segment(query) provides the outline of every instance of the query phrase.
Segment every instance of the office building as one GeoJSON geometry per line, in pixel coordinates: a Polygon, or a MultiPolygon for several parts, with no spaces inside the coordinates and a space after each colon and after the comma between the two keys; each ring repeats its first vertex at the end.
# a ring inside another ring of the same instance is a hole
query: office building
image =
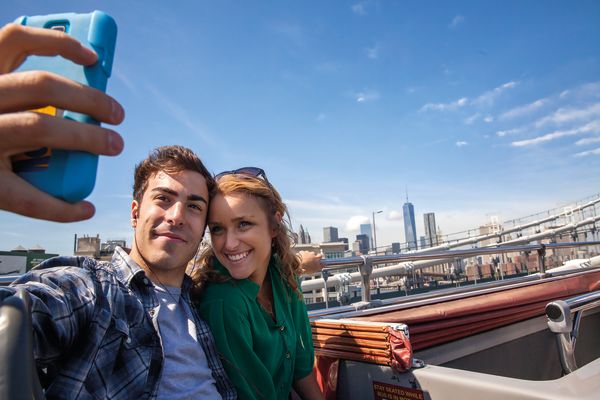
{"type": "Polygon", "coordinates": [[[355,246],[353,246],[353,250],[357,251],[356,250],[356,244],[358,249],[358,250],[361,254],[366,255],[368,254],[370,248],[369,243],[370,243],[369,238],[366,234],[358,234],[360,235],[356,235],[356,239],[355,246]]]}
{"type": "Polygon", "coordinates": [[[407,202],[403,206],[403,215],[404,223],[405,239],[407,243],[408,250],[417,250],[417,240],[414,210],[413,204],[409,202],[407,197],[407,202]]]}
{"type": "Polygon", "coordinates": [[[309,233],[307,229],[306,231],[302,225],[300,225],[298,236],[299,245],[300,244],[310,244],[311,242],[310,234],[309,233]]]}
{"type": "Polygon", "coordinates": [[[362,235],[366,235],[368,239],[367,251],[372,249],[374,246],[373,242],[371,225],[372,224],[369,223],[365,224],[361,224],[360,227],[360,234],[362,235]]]}
{"type": "Polygon", "coordinates": [[[439,244],[438,241],[436,229],[435,214],[433,213],[424,213],[424,219],[425,237],[427,241],[427,246],[430,247],[436,246],[439,244]]]}
{"type": "Polygon", "coordinates": [[[331,227],[327,227],[323,228],[323,242],[326,243],[337,242],[339,241],[338,234],[338,228],[329,226],[331,227]]]}

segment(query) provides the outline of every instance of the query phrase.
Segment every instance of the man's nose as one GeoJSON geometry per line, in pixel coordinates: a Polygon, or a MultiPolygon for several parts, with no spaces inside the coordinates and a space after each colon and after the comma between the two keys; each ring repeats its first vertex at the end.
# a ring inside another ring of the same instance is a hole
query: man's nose
{"type": "Polygon", "coordinates": [[[168,210],[167,215],[167,219],[171,224],[176,225],[182,225],[184,221],[184,206],[183,204],[179,202],[175,202],[168,210]]]}

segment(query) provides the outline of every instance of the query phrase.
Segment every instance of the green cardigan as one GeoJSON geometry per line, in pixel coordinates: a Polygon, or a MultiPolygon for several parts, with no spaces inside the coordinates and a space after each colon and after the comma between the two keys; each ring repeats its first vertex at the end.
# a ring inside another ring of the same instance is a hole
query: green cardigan
{"type": "MultiPolygon", "coordinates": [[[[304,301],[289,286],[282,278],[279,269],[278,262],[272,256],[268,269],[271,279],[274,301],[275,322],[257,301],[259,286],[248,279],[238,280],[232,279],[223,283],[210,283],[204,290],[197,306],[200,314],[210,327],[227,373],[237,390],[240,399],[287,399],[294,381],[305,377],[313,371],[314,353],[311,330],[304,301]]],[[[216,269],[226,276],[230,276],[226,269],[216,260],[216,269]]]]}

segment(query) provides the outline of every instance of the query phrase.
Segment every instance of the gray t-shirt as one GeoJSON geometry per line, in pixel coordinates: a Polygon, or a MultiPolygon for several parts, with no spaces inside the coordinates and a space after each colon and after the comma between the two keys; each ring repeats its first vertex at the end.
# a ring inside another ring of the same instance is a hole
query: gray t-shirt
{"type": "Polygon", "coordinates": [[[155,284],[156,292],[159,302],[156,316],[161,336],[164,355],[164,364],[157,395],[157,399],[222,399],[217,390],[204,351],[197,338],[196,329],[189,305],[181,297],[181,288],[161,287],[155,284]]]}

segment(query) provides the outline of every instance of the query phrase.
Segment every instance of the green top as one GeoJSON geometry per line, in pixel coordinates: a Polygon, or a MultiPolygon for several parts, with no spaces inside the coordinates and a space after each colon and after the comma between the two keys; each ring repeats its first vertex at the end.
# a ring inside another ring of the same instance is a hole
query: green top
{"type": "MultiPolygon", "coordinates": [[[[282,278],[276,261],[272,256],[268,269],[270,275],[274,300],[275,322],[257,301],[260,286],[248,279],[238,280],[232,279],[223,283],[209,283],[203,292],[197,310],[210,327],[227,373],[237,390],[240,399],[287,399],[293,382],[310,374],[313,368],[314,354],[311,330],[304,301],[282,278]]],[[[230,276],[225,268],[215,259],[215,266],[223,275],[230,276]]]]}

